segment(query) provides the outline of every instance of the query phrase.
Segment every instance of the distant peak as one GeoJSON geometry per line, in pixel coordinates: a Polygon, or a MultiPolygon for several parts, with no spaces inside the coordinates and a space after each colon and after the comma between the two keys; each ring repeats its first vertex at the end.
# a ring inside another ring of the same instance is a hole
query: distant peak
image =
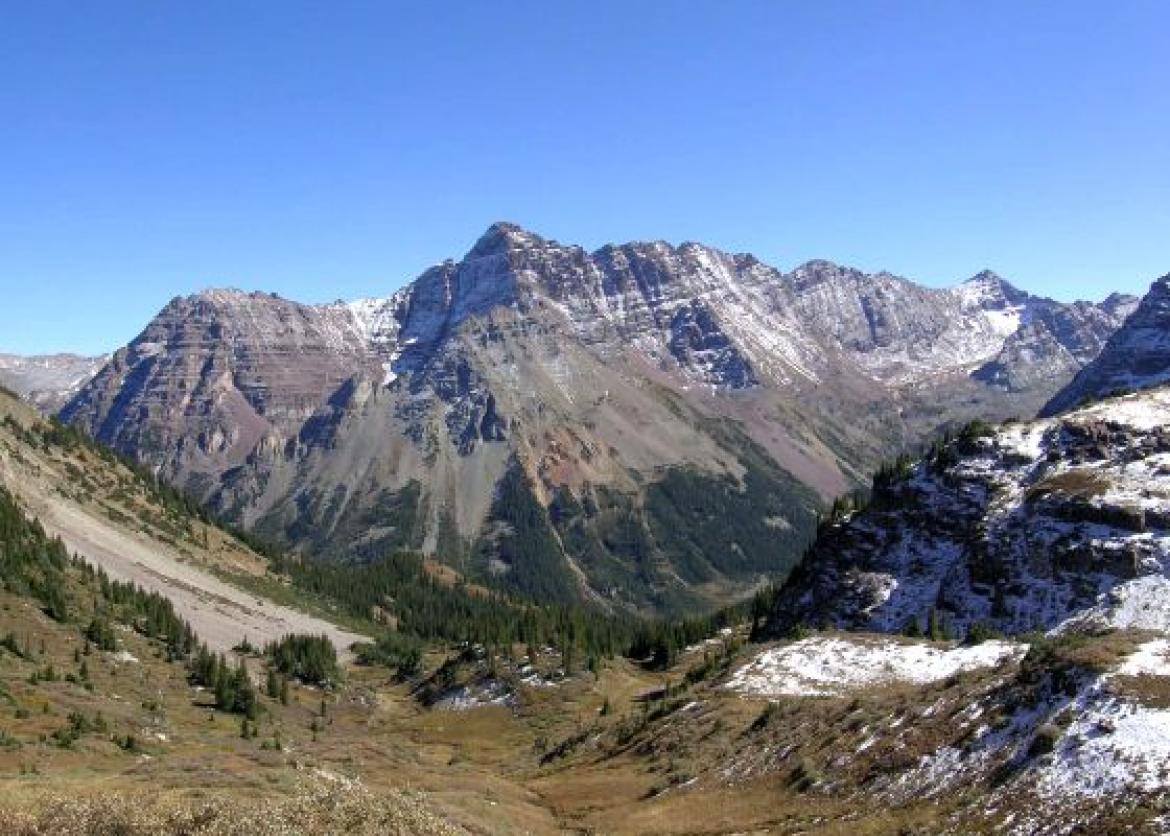
{"type": "Polygon", "coordinates": [[[188,297],[194,300],[223,301],[234,301],[258,295],[268,295],[253,291],[254,292],[245,291],[241,289],[233,287],[206,287],[188,297]]]}
{"type": "Polygon", "coordinates": [[[1120,292],[1113,292],[1100,303],[1100,307],[1113,314],[1124,308],[1134,308],[1140,302],[1140,298],[1132,295],[1120,292]]]}
{"type": "Polygon", "coordinates": [[[854,272],[852,268],[848,268],[826,259],[812,259],[799,265],[792,271],[794,275],[807,276],[823,276],[827,274],[840,274],[854,272]]]}
{"type": "Polygon", "coordinates": [[[803,286],[807,287],[824,283],[846,283],[859,285],[886,278],[898,278],[884,271],[870,274],[855,267],[841,264],[825,259],[812,259],[801,264],[794,268],[790,275],[803,286]]]}
{"type": "Polygon", "coordinates": [[[175,312],[185,312],[193,306],[202,304],[217,309],[236,309],[261,302],[272,303],[288,303],[276,293],[253,291],[247,291],[231,287],[209,287],[185,296],[175,296],[159,314],[167,314],[175,312]]]}
{"type": "Polygon", "coordinates": [[[525,230],[517,224],[507,221],[497,221],[490,225],[485,234],[497,233],[502,234],[513,234],[522,235],[527,234],[525,230]]]}
{"type": "Polygon", "coordinates": [[[984,269],[962,283],[963,287],[974,288],[984,288],[997,290],[1007,296],[1017,296],[1024,293],[1007,280],[997,273],[989,269],[984,269]]]}
{"type": "Polygon", "coordinates": [[[1006,282],[1003,278],[993,271],[989,269],[984,269],[967,280],[964,283],[969,285],[974,284],[1005,284],[1006,282]]]}
{"type": "Polygon", "coordinates": [[[1149,290],[1139,303],[1134,314],[1133,322],[1145,325],[1156,324],[1160,327],[1165,327],[1170,321],[1170,273],[1153,281],[1149,290]]]}
{"type": "Polygon", "coordinates": [[[989,269],[984,269],[962,283],[959,287],[965,298],[984,307],[999,307],[1003,305],[1019,305],[1024,304],[1034,297],[1016,287],[997,273],[989,269]]]}
{"type": "Polygon", "coordinates": [[[544,239],[537,235],[528,231],[513,223],[502,221],[498,221],[489,226],[469,252],[468,257],[483,257],[534,244],[544,243],[544,239]]]}

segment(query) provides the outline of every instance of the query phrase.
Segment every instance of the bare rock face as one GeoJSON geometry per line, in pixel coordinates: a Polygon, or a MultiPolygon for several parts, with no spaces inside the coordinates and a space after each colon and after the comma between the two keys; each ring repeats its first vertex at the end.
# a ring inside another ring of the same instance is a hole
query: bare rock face
{"type": "Polygon", "coordinates": [[[239,465],[267,442],[294,437],[303,424],[344,384],[363,369],[372,373],[379,369],[351,307],[341,305],[317,307],[301,305],[264,294],[217,290],[171,301],[134,341],[114,354],[106,366],[60,414],[65,421],[80,423],[105,443],[162,468],[165,475],[202,491],[217,483],[223,471],[239,465]]]}
{"type": "Polygon", "coordinates": [[[0,383],[31,403],[44,414],[54,414],[89,381],[108,360],[108,356],[88,357],[71,354],[28,356],[0,354],[0,383]]]}
{"type": "Polygon", "coordinates": [[[1089,400],[1120,392],[1138,390],[1170,381],[1170,274],[1155,281],[1147,294],[1125,322],[1111,337],[1095,358],[1077,374],[1075,378],[1044,407],[1044,414],[1053,415],[1089,400]]]}
{"type": "Polygon", "coordinates": [[[1121,318],[1124,306],[1064,305],[1030,296],[986,273],[950,291],[924,288],[900,278],[812,262],[787,275],[745,255],[731,255],[697,244],[634,243],[587,252],[506,224],[495,224],[459,262],[443,262],[388,298],[310,306],[260,294],[216,290],[172,302],[65,407],[61,416],[187,486],[237,521],[313,554],[366,558],[404,546],[432,552],[482,580],[538,596],[588,596],[616,606],[675,611],[738,592],[791,566],[809,536],[820,500],[853,486],[878,460],[953,421],[1032,412],[1092,356],[1121,318]]]}

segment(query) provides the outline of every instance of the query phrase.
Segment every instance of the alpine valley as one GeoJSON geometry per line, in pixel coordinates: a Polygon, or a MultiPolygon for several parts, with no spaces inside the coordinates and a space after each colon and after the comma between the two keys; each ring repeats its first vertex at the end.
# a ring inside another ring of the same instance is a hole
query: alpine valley
{"type": "Polygon", "coordinates": [[[263,294],[217,289],[173,301],[66,402],[59,417],[156,472],[238,526],[315,559],[361,561],[404,548],[433,556],[473,581],[548,602],[592,601],[611,611],[670,614],[732,601],[792,567],[813,535],[818,511],[833,497],[863,485],[878,464],[968,420],[1032,416],[1094,358],[1136,305],[1130,296],[1067,304],[1032,296],[987,271],[945,291],[815,260],[785,274],[748,255],[732,255],[698,244],[633,243],[586,252],[502,222],[491,226],[461,260],[440,263],[388,297],[310,306],[263,294]]]}
{"type": "Polygon", "coordinates": [[[1029,295],[986,271],[949,290],[814,261],[787,273],[700,245],[630,244],[589,253],[498,223],[458,262],[444,262],[385,299],[305,305],[258,293],[218,289],[174,300],[128,345],[107,358],[4,358],[0,401],[0,822],[17,834],[665,833],[1034,834],[1167,832],[1170,809],[1170,275],[1142,297],[1065,304],[1029,295]]]}

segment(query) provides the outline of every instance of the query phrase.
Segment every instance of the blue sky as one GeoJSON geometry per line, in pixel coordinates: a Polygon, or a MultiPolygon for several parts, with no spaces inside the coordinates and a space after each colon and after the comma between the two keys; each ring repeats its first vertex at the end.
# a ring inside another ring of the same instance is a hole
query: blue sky
{"type": "Polygon", "coordinates": [[[463,254],[492,220],[507,219],[559,240],[588,246],[638,239],[695,240],[755,255],[784,269],[818,256],[942,286],[989,266],[1027,289],[1063,298],[1099,297],[1115,289],[1139,291],[1170,268],[1170,6],[1161,2],[684,2],[493,3],[101,2],[39,0],[0,8],[0,351],[107,350],[128,341],[170,297],[209,286],[233,285],[313,301],[390,293],[433,262],[463,254]]]}

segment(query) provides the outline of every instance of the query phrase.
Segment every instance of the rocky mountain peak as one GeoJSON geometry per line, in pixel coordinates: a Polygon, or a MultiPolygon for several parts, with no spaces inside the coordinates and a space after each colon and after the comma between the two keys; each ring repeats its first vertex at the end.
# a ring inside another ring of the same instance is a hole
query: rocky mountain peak
{"type": "Polygon", "coordinates": [[[504,221],[497,221],[489,226],[467,253],[465,260],[469,260],[498,255],[509,251],[544,245],[548,243],[544,238],[528,231],[516,224],[504,221]]]}
{"type": "Polygon", "coordinates": [[[262,293],[258,291],[247,291],[234,287],[207,287],[187,297],[193,300],[200,300],[228,304],[234,304],[251,299],[260,298],[279,298],[275,293],[262,293]]]}
{"type": "Polygon", "coordinates": [[[1155,280],[1128,322],[1126,326],[1141,327],[1151,327],[1170,332],[1170,273],[1155,280]]]}
{"type": "Polygon", "coordinates": [[[1011,307],[1024,306],[1036,299],[1032,295],[1019,289],[993,271],[985,269],[959,285],[958,290],[965,304],[969,304],[987,310],[1001,310],[1011,307]]]}
{"type": "MultiPolygon", "coordinates": [[[[1170,273],[1154,281],[1149,290],[1121,327],[1112,335],[1096,358],[1082,369],[1071,382],[1044,407],[1042,414],[1051,415],[1074,407],[1080,403],[1122,391],[1140,390],[1170,381],[1170,273]]],[[[1122,303],[1115,303],[1123,310],[1122,303]]]]}
{"type": "Polygon", "coordinates": [[[208,287],[186,296],[180,296],[173,298],[168,306],[176,306],[182,309],[201,304],[209,305],[224,309],[230,309],[268,301],[284,301],[277,294],[257,291],[248,291],[233,287],[208,287]]]}
{"type": "MultiPolygon", "coordinates": [[[[1099,348],[1118,323],[1091,304],[1081,308],[1045,301],[1012,307],[1016,291],[997,277],[982,274],[973,290],[928,288],[888,273],[868,273],[821,259],[787,272],[701,244],[646,241],[586,251],[502,222],[489,227],[462,259],[436,264],[392,296],[315,306],[233,289],[216,289],[175,300],[60,413],[123,452],[137,457],[239,520],[311,552],[324,544],[314,532],[327,532],[335,554],[372,549],[367,536],[376,529],[382,542],[437,552],[443,543],[474,544],[493,528],[493,499],[501,485],[527,480],[541,503],[573,504],[604,496],[608,512],[578,522],[587,531],[648,501],[656,504],[639,535],[586,572],[598,589],[636,588],[630,555],[660,555],[686,576],[676,591],[690,601],[690,584],[716,582],[730,588],[774,558],[773,539],[797,536],[812,502],[808,489],[834,494],[878,458],[915,441],[940,422],[1031,413],[1099,348]],[[692,498],[727,489],[728,531],[719,553],[758,555],[737,568],[703,568],[693,545],[670,541],[679,524],[653,514],[693,513],[692,498]],[[791,495],[759,518],[740,501],[759,507],[761,471],[740,477],[748,463],[770,468],[766,481],[791,495]],[[399,507],[417,516],[408,530],[392,519],[399,507]],[[1020,328],[1053,307],[1042,328],[1020,328]],[[970,373],[992,359],[987,375],[970,373]]],[[[568,530],[556,533],[594,556],[612,549],[568,530]]],[[[499,565],[482,551],[484,577],[515,564],[499,565]]]]}
{"type": "Polygon", "coordinates": [[[1100,307],[1112,314],[1116,314],[1120,315],[1124,318],[1135,309],[1140,300],[1139,298],[1132,295],[1118,292],[1112,293],[1102,301],[1100,307]]]}
{"type": "Polygon", "coordinates": [[[822,259],[812,259],[798,266],[788,274],[788,278],[795,292],[800,293],[822,286],[844,286],[857,283],[865,274],[859,270],[822,259]]]}
{"type": "Polygon", "coordinates": [[[1002,289],[1006,288],[1018,292],[1020,292],[1004,278],[994,271],[989,269],[983,269],[962,283],[967,286],[978,286],[995,289],[1002,289]]]}

